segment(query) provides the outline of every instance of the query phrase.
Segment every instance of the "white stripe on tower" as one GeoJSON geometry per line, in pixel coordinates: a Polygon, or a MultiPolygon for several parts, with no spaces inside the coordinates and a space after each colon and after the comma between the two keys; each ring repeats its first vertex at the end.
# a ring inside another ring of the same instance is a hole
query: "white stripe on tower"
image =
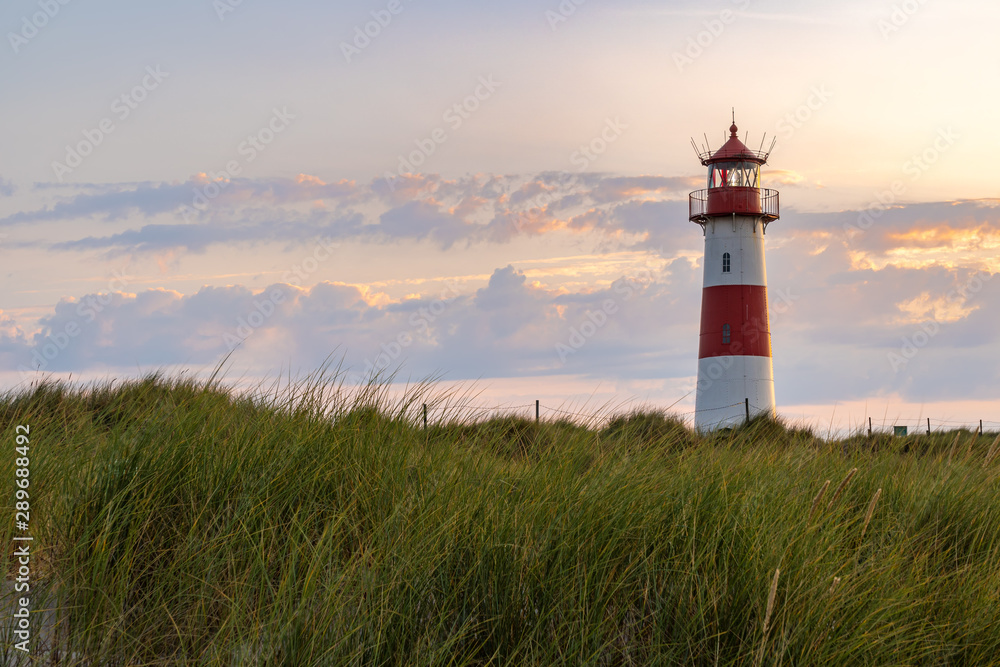
{"type": "Polygon", "coordinates": [[[756,218],[751,216],[738,215],[727,218],[714,218],[707,225],[705,240],[703,287],[710,287],[720,285],[750,285],[767,286],[764,254],[764,241],[760,222],[756,223],[757,231],[753,229],[756,218]],[[730,254],[730,271],[726,273],[722,271],[725,252],[730,254]],[[734,222],[737,230],[733,232],[734,222]]]}

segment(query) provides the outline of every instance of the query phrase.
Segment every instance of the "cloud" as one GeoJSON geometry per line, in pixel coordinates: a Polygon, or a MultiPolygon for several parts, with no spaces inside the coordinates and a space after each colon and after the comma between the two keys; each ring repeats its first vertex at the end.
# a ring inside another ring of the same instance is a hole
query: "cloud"
{"type": "Polygon", "coordinates": [[[378,179],[363,187],[349,180],[330,184],[308,174],[289,179],[213,181],[201,174],[184,183],[152,183],[122,184],[117,187],[89,187],[41,208],[13,213],[0,221],[0,226],[92,220],[129,225],[127,229],[52,243],[40,240],[20,243],[64,251],[106,251],[111,254],[191,250],[200,252],[213,245],[263,242],[276,240],[301,241],[321,235],[378,242],[428,240],[445,250],[459,243],[505,243],[520,235],[598,230],[612,235],[620,221],[629,227],[629,216],[618,221],[613,211],[626,203],[651,204],[656,200],[677,195],[689,185],[691,179],[653,176],[631,177],[547,172],[530,177],[477,174],[450,180],[436,175],[410,174],[388,181],[378,179]],[[586,215],[596,215],[602,222],[597,225],[579,225],[586,215]]]}
{"type": "Polygon", "coordinates": [[[7,368],[15,368],[17,359],[26,359],[26,353],[29,348],[29,340],[23,331],[11,317],[0,310],[0,362],[7,368]]]}
{"type": "Polygon", "coordinates": [[[841,269],[860,270],[870,268],[879,269],[889,266],[924,268],[935,266],[995,269],[1000,267],[996,257],[1000,242],[1000,200],[959,200],[959,201],[904,204],[889,207],[831,213],[803,213],[792,210],[784,211],[781,219],[769,228],[769,239],[773,237],[778,244],[786,243],[791,239],[812,239],[813,250],[830,245],[840,247],[847,261],[841,269]]]}
{"type": "Polygon", "coordinates": [[[154,253],[169,250],[182,250],[194,252],[204,252],[212,245],[240,243],[251,244],[266,242],[305,242],[319,238],[341,238],[356,235],[362,230],[363,218],[357,214],[334,218],[326,214],[315,214],[310,216],[291,221],[255,216],[243,224],[221,223],[210,225],[164,224],[147,225],[140,228],[102,237],[91,237],[48,244],[48,248],[58,251],[104,250],[108,256],[136,253],[154,253]]]}
{"type": "MultiPolygon", "coordinates": [[[[401,368],[411,377],[442,375],[449,379],[524,377],[570,374],[604,380],[690,379],[695,372],[700,306],[701,267],[685,256],[628,267],[608,283],[573,288],[545,286],[511,265],[495,269],[484,288],[464,293],[455,283],[397,300],[369,288],[324,282],[307,289],[279,283],[257,292],[241,286],[206,287],[191,295],[161,289],[62,300],[39,324],[41,330],[29,337],[8,318],[0,318],[0,353],[11,368],[32,368],[45,358],[45,370],[73,371],[183,364],[214,365],[238,343],[233,362],[266,375],[279,364],[309,369],[318,367],[329,354],[340,352],[354,372],[401,368]]],[[[809,244],[803,236],[774,251],[771,324],[779,402],[789,404],[847,400],[897,393],[912,400],[1000,397],[994,379],[1000,371],[1000,359],[993,352],[1000,343],[1000,315],[989,305],[1000,301],[1000,281],[992,274],[968,270],[889,268],[842,272],[840,280],[788,260],[809,244]]],[[[841,249],[832,244],[815,256],[820,265],[835,268],[848,261],[841,249]]]]}
{"type": "Polygon", "coordinates": [[[301,175],[295,179],[272,178],[255,180],[240,178],[229,181],[209,179],[206,174],[199,174],[183,183],[144,183],[88,188],[84,192],[40,209],[18,212],[0,220],[0,226],[94,218],[110,221],[115,221],[138,217],[147,218],[170,213],[179,215],[185,206],[193,217],[219,208],[266,205],[275,206],[327,198],[348,201],[359,192],[354,183],[347,181],[328,184],[308,175],[301,175]]]}
{"type": "MultiPolygon", "coordinates": [[[[531,176],[475,174],[451,180],[432,174],[408,174],[392,180],[393,188],[382,178],[361,186],[351,180],[331,183],[303,174],[293,179],[235,179],[224,184],[200,175],[182,184],[126,184],[104,189],[95,186],[36,210],[17,212],[0,221],[0,226],[96,219],[125,224],[125,229],[56,242],[39,239],[17,242],[58,251],[103,251],[106,255],[190,250],[201,253],[216,245],[307,242],[318,236],[375,243],[428,241],[440,248],[509,242],[518,237],[551,234],[588,234],[600,239],[602,251],[641,247],[658,249],[666,256],[700,248],[700,229],[688,220],[686,191],[702,185],[697,178],[545,172],[531,176]],[[203,197],[197,209],[192,204],[198,195],[203,197]]],[[[987,266],[1000,245],[1000,199],[873,206],[866,210],[815,214],[787,208],[774,228],[778,245],[803,236],[810,238],[812,256],[829,243],[847,249],[849,261],[843,269],[883,268],[887,265],[922,267],[934,264],[977,261],[987,266]]]]}
{"type": "Polygon", "coordinates": [[[16,191],[15,187],[11,181],[0,177],[0,196],[5,197],[13,196],[16,191]]]}
{"type": "Polygon", "coordinates": [[[425,201],[412,201],[381,214],[377,229],[378,233],[388,240],[418,240],[431,239],[445,251],[458,241],[470,239],[470,224],[459,215],[443,211],[441,207],[425,201]]]}
{"type": "Polygon", "coordinates": [[[805,179],[801,174],[791,170],[772,169],[767,171],[767,179],[769,183],[774,184],[790,186],[794,187],[802,184],[805,179]]]}
{"type": "Polygon", "coordinates": [[[108,221],[123,219],[131,215],[139,214],[147,217],[173,211],[189,201],[191,196],[189,184],[152,184],[144,183],[131,188],[127,186],[105,192],[92,193],[86,192],[41,209],[19,212],[0,220],[0,226],[11,226],[29,223],[77,220],[82,218],[101,217],[108,221]]]}
{"type": "Polygon", "coordinates": [[[664,193],[686,196],[689,191],[703,187],[704,179],[700,177],[670,177],[654,176],[620,177],[597,175],[586,175],[581,178],[590,186],[588,194],[595,203],[617,202],[664,193]]]}
{"type": "MultiPolygon", "coordinates": [[[[119,189],[88,188],[32,213],[40,225],[78,214],[101,218],[124,216],[125,228],[56,243],[35,241],[53,252],[206,252],[218,244],[300,244],[318,238],[402,245],[429,242],[443,249],[509,242],[519,237],[561,234],[582,247],[569,263],[499,266],[479,290],[431,292],[419,281],[405,298],[391,298],[376,287],[322,282],[307,289],[275,284],[284,297],[268,306],[269,294],[239,286],[204,288],[190,295],[164,290],[114,294],[90,320],[85,312],[95,296],[62,301],[34,326],[0,319],[0,354],[9,365],[33,366],[74,321],[81,331],[46,364],[50,370],[216,362],[240,339],[239,362],[265,371],[285,362],[300,368],[316,367],[334,350],[346,351],[348,364],[360,369],[402,364],[417,377],[443,373],[454,379],[564,374],[626,380],[691,378],[694,374],[700,313],[702,229],[687,219],[687,179],[550,172],[527,176],[471,175],[455,179],[419,174],[396,178],[394,191],[385,181],[325,183],[314,177],[235,182],[189,224],[160,214],[188,186],[135,184],[119,189]],[[602,257],[600,271],[588,266],[602,257]]],[[[1000,359],[992,352],[1000,342],[999,281],[1000,203],[996,199],[895,205],[866,211],[804,212],[789,206],[766,235],[778,402],[816,403],[897,394],[915,400],[996,397],[1000,359]]]]}

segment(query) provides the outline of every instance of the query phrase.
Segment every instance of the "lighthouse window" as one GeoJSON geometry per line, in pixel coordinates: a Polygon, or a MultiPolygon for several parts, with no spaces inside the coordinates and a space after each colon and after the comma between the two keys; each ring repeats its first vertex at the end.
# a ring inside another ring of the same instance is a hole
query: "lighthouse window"
{"type": "Polygon", "coordinates": [[[722,343],[725,344],[729,344],[731,337],[731,330],[729,324],[723,324],[722,334],[723,338],[722,343]]]}
{"type": "Polygon", "coordinates": [[[730,253],[727,252],[723,254],[722,261],[722,273],[730,273],[731,269],[731,258],[730,253]]]}

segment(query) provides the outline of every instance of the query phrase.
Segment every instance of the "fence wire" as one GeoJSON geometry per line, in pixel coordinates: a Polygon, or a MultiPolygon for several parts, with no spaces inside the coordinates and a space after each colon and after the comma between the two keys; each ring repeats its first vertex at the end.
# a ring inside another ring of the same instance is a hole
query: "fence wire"
{"type": "MultiPolygon", "coordinates": [[[[555,415],[579,418],[586,423],[605,422],[637,412],[617,412],[613,414],[597,412],[583,412],[545,405],[540,402],[535,403],[487,406],[466,404],[430,405],[418,405],[418,420],[426,420],[426,424],[439,424],[452,414],[458,422],[475,421],[484,415],[490,418],[503,418],[522,410],[536,408],[538,418],[555,415]],[[432,416],[438,417],[432,422],[432,416]]],[[[961,428],[978,431],[981,423],[983,432],[1000,428],[1000,421],[986,420],[940,420],[931,418],[931,432],[961,428]]],[[[725,406],[681,411],[664,410],[667,416],[687,421],[694,415],[749,407],[752,416],[771,411],[754,404],[743,401],[725,406]]],[[[872,429],[881,431],[897,426],[907,426],[911,434],[925,433],[927,417],[882,419],[879,423],[872,422],[872,429]]],[[[742,421],[741,416],[733,414],[713,422],[703,423],[704,427],[712,428],[726,422],[742,421]]],[[[650,408],[651,413],[657,408],[650,408]]],[[[861,429],[868,429],[866,424],[861,429]]]]}

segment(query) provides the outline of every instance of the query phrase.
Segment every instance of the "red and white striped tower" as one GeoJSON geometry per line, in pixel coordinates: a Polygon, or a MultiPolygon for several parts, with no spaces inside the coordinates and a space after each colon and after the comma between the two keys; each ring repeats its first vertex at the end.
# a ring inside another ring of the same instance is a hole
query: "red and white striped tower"
{"type": "Polygon", "coordinates": [[[769,152],[749,149],[738,137],[734,121],[728,139],[718,151],[696,150],[703,165],[708,166],[708,188],[689,194],[689,218],[702,227],[705,239],[704,269],[695,424],[701,432],[742,423],[750,416],[776,413],[767,300],[764,237],[767,224],[778,218],[778,191],[760,188],[760,167],[766,163],[769,152]]]}

